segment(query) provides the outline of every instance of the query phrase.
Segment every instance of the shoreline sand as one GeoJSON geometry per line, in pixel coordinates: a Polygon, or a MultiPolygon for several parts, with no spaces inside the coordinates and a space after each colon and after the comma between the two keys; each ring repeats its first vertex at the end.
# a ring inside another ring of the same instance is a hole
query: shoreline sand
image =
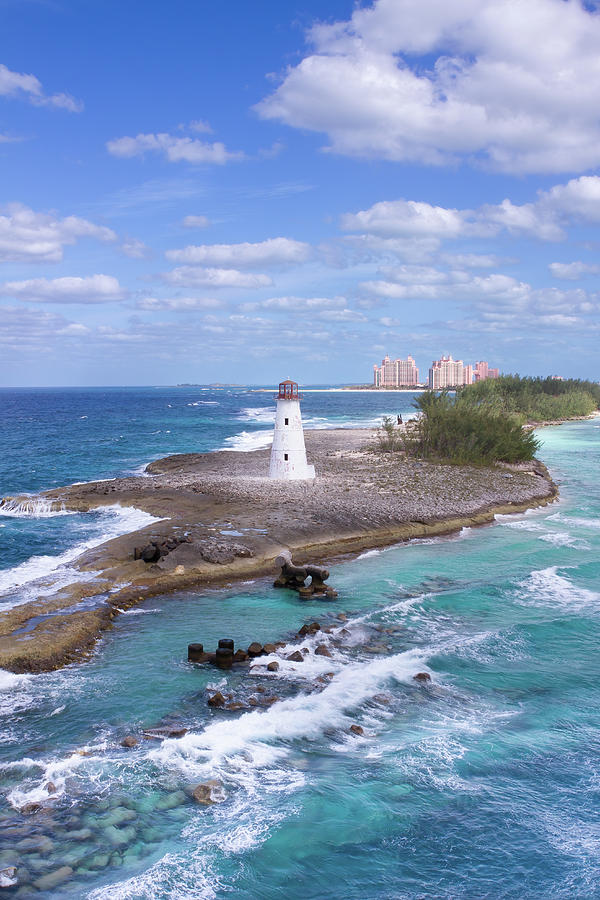
{"type": "Polygon", "coordinates": [[[377,433],[371,429],[308,430],[305,434],[308,456],[317,468],[315,482],[279,482],[266,479],[270,449],[169,456],[146,466],[151,477],[130,477],[67,486],[37,495],[67,509],[83,512],[115,504],[135,507],[161,519],[142,529],[118,537],[85,552],[70,564],[93,581],[76,582],[44,597],[0,613],[0,668],[18,673],[50,671],[86,657],[119,613],[154,595],[227,584],[277,573],[274,561],[283,548],[291,550],[295,561],[321,563],[417,538],[446,535],[466,527],[492,523],[496,514],[515,513],[552,502],[559,494],[545,466],[537,460],[516,466],[500,465],[488,468],[442,465],[372,451],[377,433]],[[169,554],[150,563],[134,558],[135,551],[152,542],[170,546],[169,554]]]}

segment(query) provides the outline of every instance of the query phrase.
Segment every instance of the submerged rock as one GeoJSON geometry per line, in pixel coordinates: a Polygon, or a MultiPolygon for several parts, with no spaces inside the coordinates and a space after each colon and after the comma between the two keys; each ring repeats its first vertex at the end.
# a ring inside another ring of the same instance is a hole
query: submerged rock
{"type": "Polygon", "coordinates": [[[127,735],[121,743],[121,746],[125,748],[132,748],[138,745],[139,743],[138,739],[131,735],[127,735]]]}
{"type": "Polygon", "coordinates": [[[431,682],[431,677],[429,673],[423,672],[419,672],[413,676],[413,680],[422,683],[431,682]]]}
{"type": "Polygon", "coordinates": [[[70,879],[73,873],[72,867],[68,866],[61,866],[61,867],[37,879],[33,884],[40,891],[52,890],[70,879]]]}

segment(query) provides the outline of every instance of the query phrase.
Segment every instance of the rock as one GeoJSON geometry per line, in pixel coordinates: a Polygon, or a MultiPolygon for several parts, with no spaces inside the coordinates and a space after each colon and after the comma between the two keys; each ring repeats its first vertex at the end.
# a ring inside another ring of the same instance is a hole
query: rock
{"type": "Polygon", "coordinates": [[[276,661],[271,661],[267,666],[267,671],[275,672],[279,670],[279,663],[276,661]]]}
{"type": "Polygon", "coordinates": [[[342,612],[337,614],[337,619],[343,622],[349,621],[347,616],[345,613],[342,612]]]}
{"type": "Polygon", "coordinates": [[[225,703],[225,698],[221,692],[218,691],[210,697],[207,702],[210,707],[215,708],[219,708],[224,707],[225,703]]]}
{"type": "Polygon", "coordinates": [[[238,701],[233,701],[226,704],[225,708],[229,710],[237,711],[246,708],[245,704],[238,701]]]}
{"type": "Polygon", "coordinates": [[[304,657],[300,651],[295,651],[289,655],[285,658],[289,661],[298,662],[304,662],[304,657]]]}
{"type": "Polygon", "coordinates": [[[264,703],[267,705],[271,705],[276,702],[281,698],[275,694],[274,696],[268,697],[264,699],[264,703]]]}
{"type": "Polygon", "coordinates": [[[21,814],[26,815],[32,815],[38,812],[42,809],[42,805],[38,803],[34,802],[30,802],[23,805],[20,809],[21,814]]]}
{"type": "Polygon", "coordinates": [[[185,567],[182,565],[177,565],[174,570],[173,574],[178,576],[186,574],[185,573],[185,567]]]}
{"type": "Polygon", "coordinates": [[[423,672],[419,672],[413,676],[414,680],[422,683],[431,682],[431,677],[429,673],[423,672]]]}
{"type": "Polygon", "coordinates": [[[265,652],[263,646],[257,642],[252,642],[248,648],[247,651],[249,657],[254,658],[264,654],[265,652]]]}
{"type": "Polygon", "coordinates": [[[39,878],[32,884],[40,891],[52,890],[71,878],[74,870],[69,866],[63,866],[39,878]]]}
{"type": "Polygon", "coordinates": [[[119,828],[114,825],[110,825],[103,829],[104,834],[109,841],[114,846],[123,846],[131,843],[136,838],[136,829],[132,826],[128,826],[124,828],[119,828]]]}
{"type": "Polygon", "coordinates": [[[29,837],[19,841],[16,845],[17,850],[24,852],[35,852],[44,855],[50,854],[54,849],[54,843],[51,838],[44,835],[36,835],[38,836],[29,837]]]}
{"type": "Polygon", "coordinates": [[[90,868],[95,869],[99,869],[104,868],[109,865],[110,858],[108,854],[104,853],[96,853],[90,860],[88,864],[90,868]]]}
{"type": "Polygon", "coordinates": [[[17,876],[17,870],[15,866],[10,866],[0,870],[0,888],[7,888],[15,886],[18,882],[17,876]]]}
{"type": "Polygon", "coordinates": [[[83,828],[81,829],[67,832],[65,836],[66,840],[83,841],[88,841],[93,835],[93,831],[89,828],[83,828]]]}
{"type": "Polygon", "coordinates": [[[275,644],[271,643],[267,643],[263,645],[264,654],[265,653],[266,655],[270,655],[276,652],[276,649],[275,644]]]}
{"type": "Polygon", "coordinates": [[[323,656],[331,658],[332,656],[328,648],[325,644],[321,644],[316,647],[314,651],[315,655],[323,656]]]}
{"type": "Polygon", "coordinates": [[[140,552],[140,557],[144,562],[149,563],[157,562],[160,558],[161,554],[159,546],[155,543],[151,542],[144,547],[140,552]]]}
{"type": "Polygon", "coordinates": [[[168,726],[159,726],[155,728],[151,728],[143,731],[144,737],[154,739],[177,738],[184,736],[187,733],[188,729],[180,725],[172,725],[168,726]]]}
{"type": "Polygon", "coordinates": [[[383,694],[378,694],[373,696],[373,701],[378,703],[381,704],[386,704],[386,705],[390,703],[390,698],[383,694]]]}
{"type": "Polygon", "coordinates": [[[314,623],[304,625],[299,629],[298,633],[300,636],[311,635],[321,630],[320,624],[316,622],[312,622],[314,623]]]}
{"type": "Polygon", "coordinates": [[[362,735],[364,734],[364,730],[361,726],[354,724],[353,723],[350,727],[350,731],[355,734],[358,735],[362,735]]]}
{"type": "Polygon", "coordinates": [[[198,785],[192,790],[192,796],[199,804],[208,805],[224,799],[224,795],[222,783],[215,779],[211,779],[206,782],[198,785]]]}
{"type": "Polygon", "coordinates": [[[258,700],[254,697],[250,697],[248,701],[249,706],[251,706],[253,707],[258,705],[258,700]]]}
{"type": "Polygon", "coordinates": [[[176,808],[182,806],[187,800],[186,794],[182,791],[177,791],[169,794],[158,802],[155,808],[162,811],[176,808]]]}
{"type": "Polygon", "coordinates": [[[239,649],[234,653],[234,663],[243,662],[247,661],[249,657],[246,651],[239,649]]]}
{"type": "Polygon", "coordinates": [[[127,735],[121,742],[121,746],[125,748],[132,748],[138,745],[139,742],[138,739],[131,735],[127,735]]]}
{"type": "Polygon", "coordinates": [[[46,783],[45,788],[48,794],[53,794],[57,792],[57,788],[55,784],[51,781],[50,781],[46,783]]]}

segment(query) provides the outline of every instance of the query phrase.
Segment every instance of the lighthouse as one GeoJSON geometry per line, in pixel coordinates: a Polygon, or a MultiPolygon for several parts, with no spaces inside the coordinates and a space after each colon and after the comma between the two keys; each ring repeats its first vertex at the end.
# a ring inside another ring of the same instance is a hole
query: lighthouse
{"type": "Polygon", "coordinates": [[[277,402],[274,435],[271,454],[269,476],[274,479],[301,480],[311,479],[315,477],[315,467],[307,464],[306,454],[300,408],[300,397],[298,391],[298,384],[288,379],[279,384],[279,392],[276,398],[277,402]]]}

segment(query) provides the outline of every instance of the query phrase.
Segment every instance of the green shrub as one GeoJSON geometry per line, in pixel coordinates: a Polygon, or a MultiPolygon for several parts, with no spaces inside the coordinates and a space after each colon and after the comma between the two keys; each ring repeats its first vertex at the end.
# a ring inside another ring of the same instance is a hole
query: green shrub
{"type": "Polygon", "coordinates": [[[562,381],[549,378],[521,377],[517,375],[504,375],[497,379],[489,379],[462,388],[459,393],[461,400],[475,406],[484,405],[506,412],[524,415],[526,420],[538,422],[569,418],[588,415],[600,407],[600,384],[584,380],[570,379],[562,381]]]}
{"type": "Polygon", "coordinates": [[[487,403],[475,404],[463,400],[461,396],[453,397],[446,393],[424,392],[414,405],[422,414],[409,428],[404,438],[404,449],[408,455],[437,459],[463,464],[489,465],[497,461],[515,462],[532,459],[539,448],[539,442],[532,433],[523,430],[521,418],[487,403]]]}

